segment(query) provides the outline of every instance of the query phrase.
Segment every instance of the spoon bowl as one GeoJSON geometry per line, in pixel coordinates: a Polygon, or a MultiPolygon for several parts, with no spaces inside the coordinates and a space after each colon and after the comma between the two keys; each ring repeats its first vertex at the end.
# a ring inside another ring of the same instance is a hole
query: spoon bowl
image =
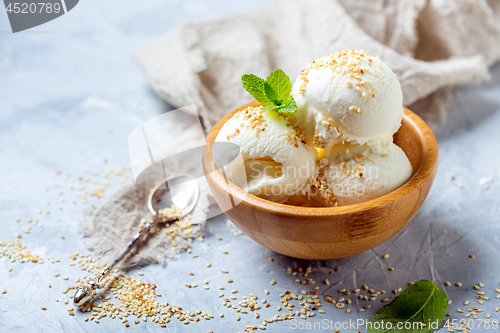
{"type": "Polygon", "coordinates": [[[184,217],[194,209],[199,197],[199,188],[195,178],[189,174],[177,174],[167,178],[157,184],[150,192],[148,199],[148,208],[153,215],[157,215],[161,209],[169,208],[174,204],[181,212],[179,219],[184,217]]]}

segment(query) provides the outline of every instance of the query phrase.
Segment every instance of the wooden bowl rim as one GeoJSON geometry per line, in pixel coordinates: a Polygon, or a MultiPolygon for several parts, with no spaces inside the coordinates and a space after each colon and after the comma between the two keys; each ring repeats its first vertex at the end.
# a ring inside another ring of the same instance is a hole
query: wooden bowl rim
{"type": "Polygon", "coordinates": [[[380,197],[356,204],[334,207],[307,207],[295,206],[273,202],[269,200],[258,197],[247,192],[228,180],[227,184],[224,175],[214,166],[212,159],[210,143],[214,142],[220,129],[233,114],[248,107],[256,106],[260,106],[259,102],[253,101],[238,108],[226,115],[217,123],[212,128],[208,134],[206,140],[210,162],[203,158],[203,165],[205,172],[210,173],[217,185],[229,192],[232,196],[253,206],[257,209],[271,212],[275,214],[302,216],[302,215],[322,217],[361,213],[373,209],[380,208],[398,200],[423,186],[426,181],[433,175],[433,171],[438,161],[438,146],[434,134],[427,124],[417,115],[406,107],[403,107],[404,111],[403,121],[408,122],[412,128],[416,130],[423,150],[423,157],[420,166],[410,179],[406,183],[395,190],[388,193],[380,197]]]}

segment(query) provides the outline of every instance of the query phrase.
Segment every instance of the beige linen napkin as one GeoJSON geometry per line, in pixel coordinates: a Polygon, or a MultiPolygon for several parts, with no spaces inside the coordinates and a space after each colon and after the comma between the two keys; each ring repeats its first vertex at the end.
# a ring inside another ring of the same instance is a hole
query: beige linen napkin
{"type": "Polygon", "coordinates": [[[450,92],[452,88],[489,79],[488,66],[500,59],[500,12],[498,2],[482,0],[373,0],[280,0],[272,5],[252,13],[195,22],[184,22],[155,40],[136,54],[136,59],[142,68],[149,83],[162,99],[176,107],[195,103],[203,118],[205,126],[209,128],[226,113],[252,99],[241,86],[241,76],[247,72],[265,76],[276,68],[282,68],[294,80],[309,61],[345,48],[362,49],[378,56],[392,68],[397,75],[403,88],[404,104],[431,122],[442,121],[452,96],[450,92]]]}

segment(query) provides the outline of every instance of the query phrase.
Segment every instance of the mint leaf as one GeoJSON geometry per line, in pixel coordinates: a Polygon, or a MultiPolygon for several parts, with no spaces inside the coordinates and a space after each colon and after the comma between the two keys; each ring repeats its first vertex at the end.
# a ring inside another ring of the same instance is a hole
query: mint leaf
{"type": "Polygon", "coordinates": [[[276,105],[280,106],[284,102],[290,97],[290,93],[292,89],[292,85],[290,79],[281,69],[277,69],[270,73],[266,79],[264,87],[267,97],[276,105]]]}
{"type": "Polygon", "coordinates": [[[246,74],[242,76],[242,81],[244,89],[248,92],[258,101],[265,106],[269,106],[274,104],[266,95],[264,88],[264,80],[260,78],[253,74],[246,74]]]}
{"type": "Polygon", "coordinates": [[[436,330],[444,318],[447,307],[447,297],[444,291],[438,288],[435,283],[427,280],[421,280],[407,288],[390,304],[385,306],[371,317],[367,325],[367,333],[394,333],[398,332],[411,333],[428,333],[436,330]],[[402,328],[397,328],[399,323],[402,328]],[[422,327],[420,323],[427,325],[422,327]],[[392,328],[387,327],[391,324],[392,328]]]}
{"type": "Polygon", "coordinates": [[[293,97],[294,96],[289,96],[288,100],[282,105],[278,107],[277,111],[279,112],[286,113],[293,113],[297,111],[297,106],[293,97]]]}
{"type": "Polygon", "coordinates": [[[279,100],[278,93],[271,87],[267,81],[265,81],[264,84],[264,90],[267,97],[272,101],[275,106],[279,106],[284,102],[281,100],[279,100]]]}
{"type": "Polygon", "coordinates": [[[265,80],[262,79],[252,74],[246,74],[242,76],[243,87],[258,101],[264,106],[262,110],[269,111],[276,111],[282,113],[293,113],[297,111],[297,106],[292,95],[291,97],[292,85],[290,79],[281,69],[276,69],[275,71],[271,72],[265,80]]]}
{"type": "Polygon", "coordinates": [[[264,106],[262,109],[266,111],[276,111],[278,107],[279,106],[273,105],[269,106],[264,106]]]}

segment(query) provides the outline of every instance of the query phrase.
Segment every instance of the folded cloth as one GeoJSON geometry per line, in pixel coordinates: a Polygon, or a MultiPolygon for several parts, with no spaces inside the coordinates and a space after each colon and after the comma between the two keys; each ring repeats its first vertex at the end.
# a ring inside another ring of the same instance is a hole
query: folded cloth
{"type": "Polygon", "coordinates": [[[151,86],[165,102],[177,107],[193,104],[197,106],[206,127],[210,128],[227,112],[253,99],[242,87],[241,76],[249,72],[263,77],[276,68],[282,68],[294,81],[302,68],[310,61],[342,49],[361,49],[378,56],[392,68],[402,85],[405,105],[432,123],[443,120],[452,97],[451,88],[489,80],[488,66],[500,60],[500,4],[494,0],[407,0],[376,0],[368,2],[364,0],[281,0],[256,12],[193,22],[185,21],[138,52],[135,57],[151,86]]]}

